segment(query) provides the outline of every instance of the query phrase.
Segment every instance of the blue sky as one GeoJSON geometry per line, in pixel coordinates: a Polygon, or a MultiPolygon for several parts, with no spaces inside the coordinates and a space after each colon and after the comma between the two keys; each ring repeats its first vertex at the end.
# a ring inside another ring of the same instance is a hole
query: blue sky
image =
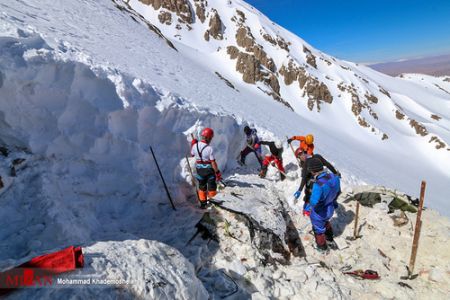
{"type": "Polygon", "coordinates": [[[262,12],[275,22],[300,36],[316,48],[339,58],[363,63],[374,62],[380,62],[444,54],[450,54],[450,0],[322,0],[245,0],[262,12]]]}

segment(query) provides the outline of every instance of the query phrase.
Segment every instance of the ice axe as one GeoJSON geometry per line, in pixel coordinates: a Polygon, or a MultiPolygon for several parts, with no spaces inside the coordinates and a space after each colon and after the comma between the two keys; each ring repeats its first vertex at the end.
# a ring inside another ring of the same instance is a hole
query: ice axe
{"type": "MultiPolygon", "coordinates": [[[[291,143],[288,143],[293,153],[295,158],[296,158],[297,161],[299,166],[301,167],[301,160],[295,155],[295,151],[291,143]]],[[[288,135],[287,137],[286,135],[286,139],[289,139],[288,135]]]]}
{"type": "Polygon", "coordinates": [[[359,235],[358,225],[359,213],[359,209],[360,205],[359,201],[356,200],[356,206],[355,219],[354,228],[354,232],[352,237],[346,237],[347,240],[353,241],[362,237],[362,235],[359,235]]]}

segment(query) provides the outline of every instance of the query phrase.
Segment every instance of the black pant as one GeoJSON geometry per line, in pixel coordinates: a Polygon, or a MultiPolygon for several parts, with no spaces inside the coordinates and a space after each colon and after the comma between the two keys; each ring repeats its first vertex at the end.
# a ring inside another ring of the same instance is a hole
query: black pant
{"type": "Polygon", "coordinates": [[[244,165],[245,164],[245,160],[247,155],[253,152],[254,152],[259,163],[262,167],[262,160],[260,151],[255,150],[247,146],[247,147],[242,150],[241,153],[241,161],[244,165]]]}
{"type": "Polygon", "coordinates": [[[210,191],[216,191],[217,188],[216,179],[215,173],[213,168],[196,168],[197,172],[197,176],[196,176],[199,183],[199,189],[203,191],[209,190],[210,191]]]}

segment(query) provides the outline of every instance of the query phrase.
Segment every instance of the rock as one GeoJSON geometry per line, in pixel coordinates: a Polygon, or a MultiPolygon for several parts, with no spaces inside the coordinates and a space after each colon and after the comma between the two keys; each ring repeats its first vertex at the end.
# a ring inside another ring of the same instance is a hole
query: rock
{"type": "Polygon", "coordinates": [[[409,121],[410,126],[414,128],[416,132],[416,134],[423,136],[425,136],[429,133],[428,132],[425,126],[422,124],[413,119],[410,119],[410,123],[409,121]]]}
{"type": "Polygon", "coordinates": [[[230,270],[237,274],[241,276],[243,276],[247,273],[247,269],[246,268],[241,262],[239,259],[234,259],[228,266],[228,270],[230,270]]]}
{"type": "Polygon", "coordinates": [[[147,5],[151,5],[155,10],[159,10],[161,7],[175,13],[179,17],[181,21],[189,24],[193,24],[193,16],[191,10],[190,4],[188,0],[138,0],[142,3],[147,5]]]}
{"type": "Polygon", "coordinates": [[[163,24],[170,25],[171,25],[172,20],[171,13],[167,12],[161,11],[159,15],[158,16],[159,21],[163,24]]]}
{"type": "Polygon", "coordinates": [[[223,25],[219,15],[216,10],[213,10],[213,15],[210,20],[209,25],[209,35],[211,35],[214,39],[218,40],[222,40],[223,38],[223,25]]]}
{"type": "Polygon", "coordinates": [[[203,23],[204,23],[206,19],[206,13],[205,15],[206,10],[205,9],[205,5],[204,0],[195,0],[196,12],[197,17],[198,17],[202,24],[203,23]]]}

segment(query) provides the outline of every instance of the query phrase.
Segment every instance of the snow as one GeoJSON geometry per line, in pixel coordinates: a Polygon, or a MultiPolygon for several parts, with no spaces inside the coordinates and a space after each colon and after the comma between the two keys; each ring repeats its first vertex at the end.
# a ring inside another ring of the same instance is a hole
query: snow
{"type": "MultiPolygon", "coordinates": [[[[251,158],[249,168],[239,169],[234,161],[243,143],[243,124],[255,126],[262,138],[285,140],[285,136],[313,132],[316,138],[316,148],[342,172],[344,185],[381,184],[416,195],[422,177],[428,181],[426,204],[448,215],[447,202],[450,161],[447,149],[437,151],[434,146],[416,136],[404,121],[400,126],[393,113],[397,103],[421,121],[428,120],[432,112],[444,118],[429,128],[448,144],[450,140],[448,95],[433,84],[449,90],[449,82],[424,76],[427,86],[415,74],[393,79],[369,69],[338,61],[370,79],[372,86],[358,86],[363,90],[369,89],[381,99],[376,113],[385,116],[377,128],[389,132],[390,139],[384,142],[348,118],[351,101],[348,95],[331,106],[323,105],[321,112],[310,112],[294,87],[285,87],[294,112],[261,93],[256,87],[243,83],[226,57],[221,43],[207,45],[192,32],[183,29],[180,40],[174,39],[169,28],[162,31],[172,41],[177,50],[172,49],[136,15],[119,9],[114,5],[125,7],[121,1],[47,1],[28,0],[24,1],[0,1],[0,142],[12,152],[0,160],[0,175],[5,185],[0,191],[0,268],[4,270],[32,257],[73,244],[82,245],[87,257],[87,268],[80,273],[105,272],[108,277],[136,280],[135,284],[120,291],[110,287],[104,289],[78,288],[64,290],[64,295],[54,290],[21,291],[10,296],[23,299],[34,297],[101,297],[148,298],[207,298],[206,290],[214,299],[230,294],[234,288],[233,279],[241,286],[237,295],[244,297],[310,297],[318,282],[325,281],[327,285],[320,285],[321,295],[331,298],[354,289],[352,280],[312,266],[297,258],[288,266],[262,266],[243,221],[226,211],[217,210],[231,220],[232,233],[244,243],[221,236],[220,244],[209,245],[199,238],[186,245],[203,213],[196,206],[184,156],[188,153],[190,133],[198,134],[202,127],[209,126],[216,130],[213,145],[221,169],[226,179],[250,186],[234,188],[245,196],[245,206],[232,197],[221,195],[224,205],[248,214],[278,235],[284,234],[285,220],[280,212],[266,213],[274,209],[289,211],[302,234],[308,255],[314,256],[307,220],[298,218],[299,207],[292,203],[292,194],[299,186],[299,180],[277,182],[278,175],[271,168],[265,181],[256,177],[256,160],[251,158]],[[152,145],[178,210],[172,211],[149,151],[152,145]],[[215,70],[231,81],[239,91],[231,89],[215,75],[215,70]],[[383,99],[375,82],[393,94],[393,100],[383,99]],[[150,284],[162,275],[170,284],[162,287],[150,284]],[[16,176],[11,175],[11,166],[18,157],[26,160],[15,166],[16,176]]],[[[276,25],[241,1],[225,2],[212,1],[221,15],[231,18],[236,7],[245,11],[249,21],[294,42],[292,55],[304,61],[303,45],[307,45],[316,56],[326,56],[276,25]]],[[[323,78],[325,72],[334,78],[358,84],[355,76],[335,65],[329,67],[318,58],[319,70],[312,70],[315,76],[323,78]]],[[[297,178],[299,172],[294,158],[285,144],[285,163],[290,176],[297,178]]],[[[436,290],[424,280],[417,294],[423,295],[430,291],[440,297],[446,281],[445,277],[436,290]]],[[[448,234],[448,221],[429,210],[429,220],[436,219],[434,230],[443,225],[448,234]]],[[[448,271],[448,257],[438,258],[443,264],[431,276],[438,280],[443,269],[448,271]]],[[[409,298],[412,292],[400,293],[388,290],[381,297],[409,298]]],[[[439,247],[438,241],[426,240],[444,253],[448,243],[448,236],[439,247]]],[[[433,264],[431,251],[425,250],[427,259],[421,262],[423,268],[433,264]]],[[[381,243],[383,234],[399,234],[394,230],[382,228],[376,241],[381,243]]],[[[144,16],[153,22],[156,15],[142,6],[144,16]]],[[[278,51],[267,51],[277,61],[286,59],[278,51]]],[[[395,245],[403,253],[407,253],[405,239],[395,245]]],[[[355,284],[362,296],[369,283],[355,284]]],[[[339,270],[338,255],[333,255],[331,266],[339,270]]],[[[366,259],[354,258],[355,266],[373,258],[372,254],[366,259]]],[[[375,212],[381,223],[390,220],[380,212],[375,212]]],[[[351,246],[344,256],[349,259],[356,248],[351,246]]],[[[346,217],[335,222],[351,222],[348,211],[346,217]]],[[[230,26],[227,39],[235,41],[230,26]]],[[[367,251],[370,245],[357,245],[367,251]]],[[[268,44],[255,33],[259,42],[268,44]]]]}

